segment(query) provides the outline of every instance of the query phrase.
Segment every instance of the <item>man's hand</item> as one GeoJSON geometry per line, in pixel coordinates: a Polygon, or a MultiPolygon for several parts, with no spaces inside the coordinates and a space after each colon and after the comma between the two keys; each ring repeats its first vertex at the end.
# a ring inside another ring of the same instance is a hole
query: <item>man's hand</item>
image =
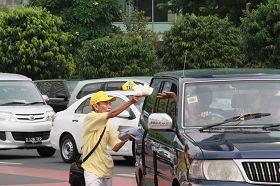
{"type": "Polygon", "coordinates": [[[163,93],[159,93],[157,96],[157,98],[161,99],[172,98],[176,98],[177,97],[175,93],[173,92],[161,92],[163,93]]]}
{"type": "Polygon", "coordinates": [[[134,103],[138,102],[141,98],[141,95],[139,94],[137,94],[133,96],[130,101],[133,103],[134,103]]]}

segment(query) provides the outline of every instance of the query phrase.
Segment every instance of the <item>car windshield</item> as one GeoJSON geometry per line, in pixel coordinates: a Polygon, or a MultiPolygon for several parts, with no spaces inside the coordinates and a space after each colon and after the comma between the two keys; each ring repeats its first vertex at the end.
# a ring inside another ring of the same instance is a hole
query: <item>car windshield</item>
{"type": "Polygon", "coordinates": [[[241,126],[250,125],[259,125],[263,126],[280,122],[280,84],[278,81],[268,80],[243,80],[241,81],[225,81],[217,82],[195,83],[185,84],[184,109],[184,126],[199,127],[213,124],[221,122],[233,117],[243,116],[247,114],[255,114],[262,115],[266,114],[266,117],[260,117],[245,119],[240,118],[227,123],[224,125],[237,125],[241,126]]]}
{"type": "Polygon", "coordinates": [[[10,106],[28,104],[35,104],[33,103],[40,104],[38,103],[43,104],[44,102],[40,93],[36,88],[36,87],[32,82],[28,81],[0,81],[0,105],[8,105],[10,106]]]}

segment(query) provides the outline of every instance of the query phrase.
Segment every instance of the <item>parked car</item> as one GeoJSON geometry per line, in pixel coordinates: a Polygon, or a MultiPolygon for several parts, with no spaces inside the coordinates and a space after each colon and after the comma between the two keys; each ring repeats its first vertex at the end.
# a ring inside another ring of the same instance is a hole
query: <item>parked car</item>
{"type": "Polygon", "coordinates": [[[56,79],[50,79],[46,80],[38,80],[34,81],[34,82],[40,91],[43,95],[47,95],[49,99],[47,100],[47,104],[51,106],[54,110],[56,112],[58,112],[66,109],[69,101],[70,96],[75,87],[78,83],[80,81],[76,80],[56,79]]]}
{"type": "Polygon", "coordinates": [[[152,77],[148,76],[136,76],[134,77],[119,77],[109,78],[93,79],[80,81],[77,85],[73,91],[69,100],[68,106],[69,106],[79,99],[87,95],[101,90],[106,91],[118,90],[122,90],[122,85],[128,81],[129,79],[137,84],[142,84],[142,85],[146,84],[149,84],[152,77]]]}
{"type": "MultiPolygon", "coordinates": [[[[82,139],[83,129],[82,131],[84,119],[87,114],[92,111],[90,104],[90,100],[91,94],[90,94],[78,100],[65,110],[57,113],[55,118],[53,122],[51,133],[51,144],[55,149],[60,150],[60,154],[64,162],[70,163],[74,161],[76,156],[82,153],[81,149],[83,145],[82,139]]],[[[131,130],[131,126],[137,128],[139,118],[144,98],[143,100],[136,103],[132,105],[117,117],[110,119],[110,121],[115,129],[121,132],[123,132],[126,128],[131,130]]],[[[116,101],[112,102],[112,109],[113,109],[128,101],[134,94],[134,91],[106,91],[107,95],[116,97],[116,101]]],[[[108,149],[111,155],[115,155],[122,156],[130,161],[134,161],[134,142],[129,141],[117,152],[115,152],[110,149],[108,149]]]]}
{"type": "Polygon", "coordinates": [[[135,168],[137,185],[170,185],[174,186],[187,185],[280,185],[280,179],[279,167],[280,139],[280,70],[258,69],[203,69],[201,70],[191,70],[156,73],[152,79],[150,85],[154,90],[153,94],[145,99],[139,123],[145,133],[135,143],[136,164],[135,168]],[[158,96],[166,94],[163,98],[158,96]],[[168,96],[166,92],[171,95],[177,96],[168,96]]]}
{"type": "MultiPolygon", "coordinates": [[[[17,149],[36,149],[40,156],[45,157],[50,157],[55,153],[55,149],[52,148],[50,142],[50,133],[52,121],[54,114],[53,109],[48,105],[46,103],[39,91],[30,78],[18,74],[4,73],[0,73],[0,124],[1,128],[0,135],[0,150],[17,149]]],[[[47,95],[43,97],[47,100],[47,95]]]]}

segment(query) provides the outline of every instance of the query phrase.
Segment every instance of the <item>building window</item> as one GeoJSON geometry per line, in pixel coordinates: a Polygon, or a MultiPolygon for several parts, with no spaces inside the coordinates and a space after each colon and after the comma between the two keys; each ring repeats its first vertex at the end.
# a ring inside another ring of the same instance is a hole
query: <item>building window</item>
{"type": "Polygon", "coordinates": [[[149,17],[152,19],[149,21],[154,22],[168,22],[168,12],[167,10],[163,10],[158,8],[157,5],[161,3],[167,3],[168,0],[138,0],[136,3],[136,8],[137,6],[138,10],[141,10],[145,12],[145,16],[149,17]]]}
{"type": "Polygon", "coordinates": [[[10,8],[14,8],[19,7],[23,5],[27,5],[29,4],[29,0],[0,0],[0,4],[5,5],[10,8]]]}

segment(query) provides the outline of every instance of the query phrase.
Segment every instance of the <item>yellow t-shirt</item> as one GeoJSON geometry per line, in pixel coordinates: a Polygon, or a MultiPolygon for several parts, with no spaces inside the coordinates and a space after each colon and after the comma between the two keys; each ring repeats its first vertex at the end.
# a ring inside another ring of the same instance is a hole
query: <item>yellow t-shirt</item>
{"type": "Polygon", "coordinates": [[[108,112],[101,113],[91,112],[85,118],[84,125],[83,144],[83,157],[87,157],[86,156],[93,148],[98,141],[103,130],[106,125],[106,130],[99,145],[87,160],[81,165],[86,171],[94,173],[96,176],[104,178],[112,178],[112,172],[114,164],[111,155],[107,151],[107,145],[112,148],[121,141],[118,137],[118,133],[107,120],[107,116],[108,112]]]}

